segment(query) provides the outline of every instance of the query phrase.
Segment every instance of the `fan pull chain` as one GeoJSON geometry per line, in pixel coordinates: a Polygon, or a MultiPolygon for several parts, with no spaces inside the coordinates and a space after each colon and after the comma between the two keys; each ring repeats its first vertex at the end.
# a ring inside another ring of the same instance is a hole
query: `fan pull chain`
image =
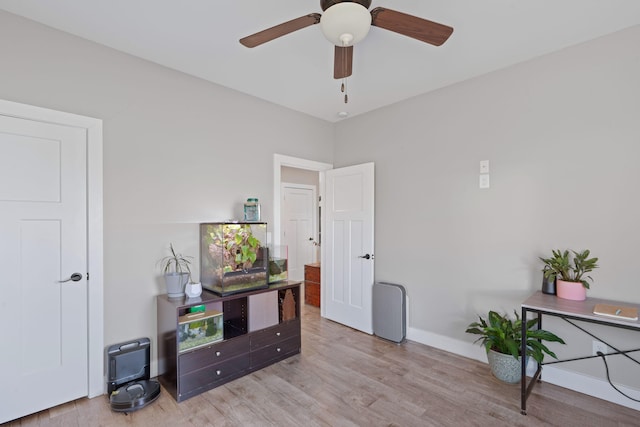
{"type": "MultiPolygon", "coordinates": [[[[346,66],[348,58],[347,55],[347,51],[346,47],[349,45],[348,40],[343,39],[343,46],[345,49],[341,50],[343,70],[342,76],[346,76],[346,66]]],[[[347,84],[347,77],[343,77],[341,85],[341,92],[344,93],[344,103],[346,104],[348,103],[347,84]]]]}
{"type": "Polygon", "coordinates": [[[347,79],[345,78],[344,77],[341,86],[341,92],[344,93],[344,103],[346,104],[348,103],[347,84],[347,79]]]}

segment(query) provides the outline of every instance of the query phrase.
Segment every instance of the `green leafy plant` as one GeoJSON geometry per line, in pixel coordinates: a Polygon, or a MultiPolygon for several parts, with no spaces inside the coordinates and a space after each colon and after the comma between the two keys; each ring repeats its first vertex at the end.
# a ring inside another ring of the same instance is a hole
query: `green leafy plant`
{"type": "Polygon", "coordinates": [[[229,239],[229,243],[231,243],[228,248],[232,254],[235,248],[235,261],[238,268],[241,264],[245,268],[250,268],[257,259],[257,252],[260,246],[259,240],[252,235],[250,226],[244,226],[238,230],[233,239],[229,239]]]}
{"type": "Polygon", "coordinates": [[[162,258],[158,263],[162,264],[162,269],[164,274],[168,274],[173,272],[178,273],[187,273],[191,276],[190,266],[190,262],[191,256],[185,256],[175,251],[171,242],[170,244],[170,250],[171,254],[167,256],[162,258]]]}
{"type": "Polygon", "coordinates": [[[586,289],[590,288],[588,280],[594,281],[591,276],[585,276],[585,274],[590,272],[597,268],[598,257],[589,258],[590,254],[589,250],[578,252],[571,250],[572,256],[568,249],[563,252],[559,250],[552,250],[552,256],[548,258],[539,257],[545,266],[543,270],[544,278],[553,280],[557,278],[561,280],[572,282],[580,282],[586,289]]]}
{"type": "Polygon", "coordinates": [[[250,224],[226,224],[222,227],[218,228],[214,231],[209,233],[208,244],[210,253],[214,257],[219,248],[223,249],[223,258],[224,272],[226,273],[234,271],[250,269],[256,261],[261,247],[261,243],[259,239],[254,236],[250,224]]]}
{"type": "MultiPolygon", "coordinates": [[[[514,309],[515,319],[510,318],[506,315],[502,315],[494,311],[489,311],[488,315],[486,320],[479,316],[479,321],[469,324],[466,333],[475,334],[481,336],[474,342],[478,342],[485,347],[487,353],[491,350],[505,354],[511,354],[516,360],[520,356],[522,341],[522,321],[514,309]]],[[[536,362],[541,363],[545,353],[552,357],[557,359],[557,356],[547,347],[541,341],[565,343],[561,338],[551,332],[537,328],[537,319],[532,319],[526,322],[526,351],[527,355],[533,358],[536,362]]]]}

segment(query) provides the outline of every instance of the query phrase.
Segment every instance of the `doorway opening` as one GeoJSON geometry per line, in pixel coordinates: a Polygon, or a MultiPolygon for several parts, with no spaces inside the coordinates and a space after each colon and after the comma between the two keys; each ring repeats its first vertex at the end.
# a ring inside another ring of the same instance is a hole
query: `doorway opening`
{"type": "MultiPolygon", "coordinates": [[[[324,188],[324,172],[333,168],[332,164],[275,154],[274,159],[274,198],[273,202],[274,210],[274,225],[273,244],[279,247],[283,242],[283,233],[286,229],[283,223],[288,213],[283,211],[283,194],[287,189],[296,187],[301,189],[299,201],[304,199],[304,189],[317,186],[315,205],[317,209],[316,216],[316,225],[312,227],[313,235],[303,237],[315,251],[312,262],[322,262],[322,247],[308,241],[309,237],[313,237],[316,243],[320,244],[320,234],[322,229],[321,204],[318,199],[322,199],[324,188]]],[[[291,279],[296,280],[303,280],[300,276],[291,279]]],[[[296,230],[305,230],[303,227],[296,230]]],[[[288,257],[292,258],[291,252],[288,257]]]]}
{"type": "Polygon", "coordinates": [[[317,196],[318,188],[318,172],[283,167],[281,190],[282,197],[281,206],[281,245],[287,248],[288,258],[288,280],[304,281],[304,271],[307,264],[319,263],[320,259],[320,229],[318,225],[320,217],[319,212],[319,201],[317,196]]]}

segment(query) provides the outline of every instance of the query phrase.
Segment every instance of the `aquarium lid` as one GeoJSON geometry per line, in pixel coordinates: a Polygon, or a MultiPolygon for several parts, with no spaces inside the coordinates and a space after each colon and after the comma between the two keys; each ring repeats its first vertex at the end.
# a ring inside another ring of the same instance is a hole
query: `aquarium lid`
{"type": "Polygon", "coordinates": [[[178,324],[183,324],[190,323],[194,321],[201,320],[222,315],[222,312],[215,310],[209,310],[204,312],[196,312],[188,313],[184,315],[179,317],[178,324]]]}

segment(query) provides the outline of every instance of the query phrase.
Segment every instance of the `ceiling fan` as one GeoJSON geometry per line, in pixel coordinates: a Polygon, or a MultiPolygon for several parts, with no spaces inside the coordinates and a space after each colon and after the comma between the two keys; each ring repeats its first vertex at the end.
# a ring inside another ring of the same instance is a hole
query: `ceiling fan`
{"type": "Polygon", "coordinates": [[[335,45],[334,62],[334,79],[344,79],[352,74],[353,52],[353,45],[363,39],[367,34],[371,25],[413,38],[423,42],[438,46],[442,45],[453,32],[453,28],[445,25],[382,7],[377,7],[369,12],[371,0],[320,0],[320,4],[323,14],[313,13],[288,21],[240,39],[240,43],[247,47],[252,48],[280,37],[315,24],[320,24],[325,37],[335,45]]]}

